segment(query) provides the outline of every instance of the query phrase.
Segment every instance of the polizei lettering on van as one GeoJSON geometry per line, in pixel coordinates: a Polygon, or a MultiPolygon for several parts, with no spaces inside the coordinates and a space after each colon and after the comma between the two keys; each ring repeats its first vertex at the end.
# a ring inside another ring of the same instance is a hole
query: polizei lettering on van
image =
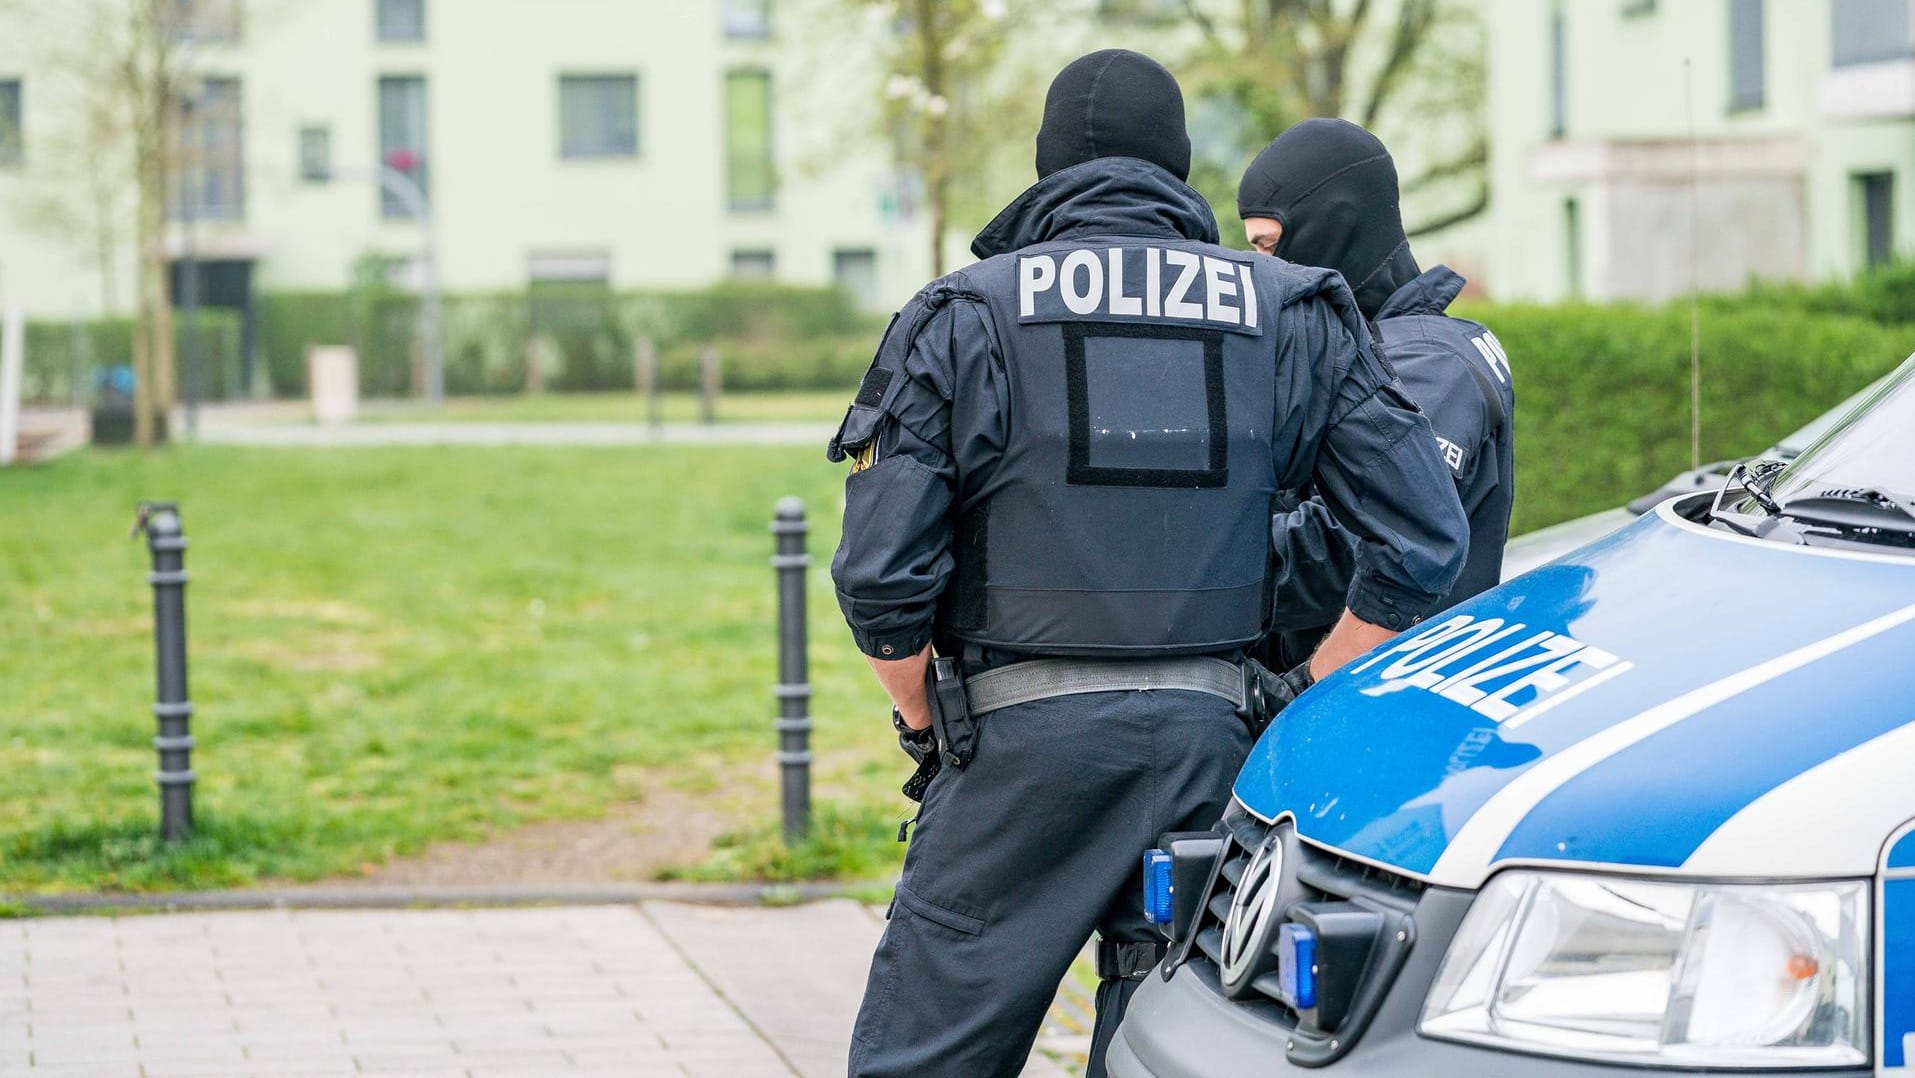
{"type": "Polygon", "coordinates": [[[1351,674],[1376,680],[1359,691],[1374,697],[1404,690],[1427,692],[1488,717],[1506,730],[1520,727],[1541,713],[1633,668],[1633,663],[1567,635],[1500,618],[1457,615],[1417,633],[1404,635],[1355,667],[1351,674]]]}
{"type": "Polygon", "coordinates": [[[1152,246],[1084,247],[1019,257],[1017,274],[1019,322],[1091,321],[1159,322],[1221,329],[1261,336],[1258,294],[1251,263],[1183,249],[1152,246]]]}

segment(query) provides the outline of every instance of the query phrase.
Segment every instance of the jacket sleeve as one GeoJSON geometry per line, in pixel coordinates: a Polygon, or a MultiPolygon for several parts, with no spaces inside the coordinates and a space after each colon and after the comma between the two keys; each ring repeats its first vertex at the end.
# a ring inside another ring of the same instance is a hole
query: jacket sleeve
{"type": "Polygon", "coordinates": [[[931,641],[938,600],[953,570],[951,511],[957,491],[959,445],[954,447],[952,389],[963,370],[991,362],[993,348],[982,308],[970,300],[928,290],[895,318],[831,450],[832,459],[852,458],[852,470],[846,481],[842,536],[831,566],[838,601],[860,651],[879,659],[901,659],[917,654],[931,641]]]}
{"type": "Polygon", "coordinates": [[[1272,533],[1275,576],[1272,631],[1285,631],[1320,628],[1336,621],[1347,604],[1347,597],[1356,567],[1356,541],[1335,519],[1322,499],[1314,496],[1272,516],[1272,533]]]}
{"type": "MultiPolygon", "coordinates": [[[[1326,404],[1310,475],[1332,518],[1356,540],[1354,566],[1346,606],[1361,619],[1398,631],[1435,609],[1460,574],[1467,553],[1468,525],[1450,473],[1442,460],[1431,426],[1378,357],[1361,317],[1351,317],[1347,293],[1309,299],[1292,307],[1288,321],[1292,330],[1279,345],[1295,352],[1279,362],[1302,363],[1315,372],[1326,404]]],[[[1343,293],[1340,281],[1332,292],[1343,293]]]]}

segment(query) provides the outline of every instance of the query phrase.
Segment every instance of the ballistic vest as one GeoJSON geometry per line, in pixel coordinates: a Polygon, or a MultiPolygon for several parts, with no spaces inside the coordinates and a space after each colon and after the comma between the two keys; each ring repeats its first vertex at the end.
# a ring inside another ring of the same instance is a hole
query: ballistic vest
{"type": "Polygon", "coordinates": [[[955,574],[940,603],[939,632],[975,645],[1041,655],[1109,656],[1217,653],[1250,643],[1262,636],[1270,588],[1269,529],[1277,478],[1272,427],[1276,415],[1275,320],[1280,309],[1275,260],[1182,239],[1052,241],[986,260],[962,274],[989,308],[1009,379],[1006,440],[995,472],[955,523],[955,574]]]}

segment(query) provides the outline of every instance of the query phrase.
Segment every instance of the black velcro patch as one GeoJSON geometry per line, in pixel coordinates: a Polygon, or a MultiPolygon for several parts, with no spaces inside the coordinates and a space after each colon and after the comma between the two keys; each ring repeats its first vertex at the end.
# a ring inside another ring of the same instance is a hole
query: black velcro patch
{"type": "Polygon", "coordinates": [[[874,408],[879,405],[894,375],[893,370],[873,364],[866,372],[855,399],[855,403],[874,408]]]}

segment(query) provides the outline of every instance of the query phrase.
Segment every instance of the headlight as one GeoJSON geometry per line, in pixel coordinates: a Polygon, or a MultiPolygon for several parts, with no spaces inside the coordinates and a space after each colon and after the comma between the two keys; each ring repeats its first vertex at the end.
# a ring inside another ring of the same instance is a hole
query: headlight
{"type": "Polygon", "coordinates": [[[1701,885],[1510,870],[1495,877],[1478,896],[1443,961],[1418,1027],[1425,1035],[1530,1052],[1640,1065],[1734,1068],[1859,1065],[1867,1062],[1866,883],[1858,881],[1796,885],[1701,885]]]}

